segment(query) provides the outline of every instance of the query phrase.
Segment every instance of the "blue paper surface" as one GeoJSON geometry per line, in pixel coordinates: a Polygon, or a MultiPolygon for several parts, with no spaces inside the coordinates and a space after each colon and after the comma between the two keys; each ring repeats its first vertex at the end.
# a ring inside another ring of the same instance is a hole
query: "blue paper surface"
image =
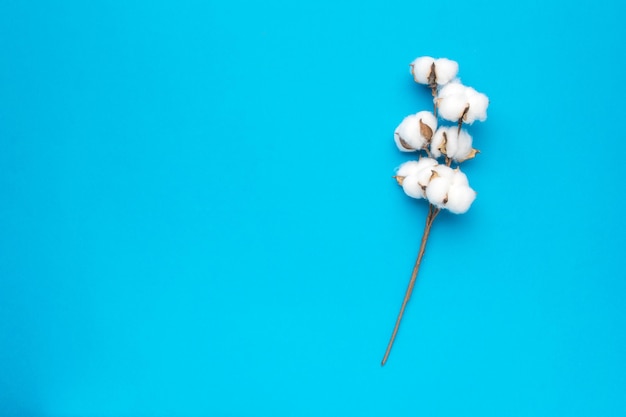
{"type": "Polygon", "coordinates": [[[571,416],[626,416],[626,249],[624,137],[625,3],[613,1],[444,2],[216,1],[3,2],[0,8],[0,416],[571,416]],[[395,149],[392,132],[404,116],[431,107],[430,91],[412,82],[408,64],[419,55],[444,56],[459,61],[461,80],[491,97],[487,121],[470,127],[481,154],[464,168],[478,197],[467,215],[442,214],[435,222],[416,287],[387,366],[379,365],[407,285],[427,211],[425,202],[408,199],[392,178],[394,168],[411,157],[395,149]]]}

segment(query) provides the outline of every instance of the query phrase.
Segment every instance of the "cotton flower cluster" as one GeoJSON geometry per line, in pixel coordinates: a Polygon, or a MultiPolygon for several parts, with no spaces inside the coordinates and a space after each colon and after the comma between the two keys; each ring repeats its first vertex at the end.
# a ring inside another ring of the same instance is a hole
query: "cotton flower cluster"
{"type": "Polygon", "coordinates": [[[411,72],[415,81],[430,87],[433,95],[434,108],[433,112],[423,111],[405,117],[394,131],[394,140],[398,149],[403,152],[416,152],[420,154],[420,159],[406,162],[398,168],[395,178],[406,194],[414,199],[425,199],[430,204],[420,247],[410,281],[381,365],[386,363],[398,331],[405,308],[411,296],[433,222],[443,208],[454,214],[461,214],[467,212],[476,198],[476,193],[470,186],[466,175],[458,168],[462,162],[474,158],[478,152],[473,146],[473,138],[462,125],[486,120],[489,101],[486,95],[464,85],[457,79],[458,63],[445,58],[419,57],[411,63],[411,72]],[[453,126],[442,125],[441,121],[454,122],[453,126]]]}
{"type": "Polygon", "coordinates": [[[416,114],[407,116],[396,129],[394,133],[394,139],[398,149],[404,152],[410,152],[425,149],[429,144],[437,127],[437,119],[430,111],[422,111],[416,114]]]}
{"type": "Polygon", "coordinates": [[[422,158],[418,161],[409,161],[400,166],[397,173],[396,179],[408,196],[418,199],[425,198],[434,206],[440,209],[447,209],[454,214],[462,214],[468,210],[475,198],[476,194],[474,190],[470,188],[466,175],[458,169],[453,169],[445,165],[439,164],[434,158],[422,158]]]}
{"type": "Polygon", "coordinates": [[[438,158],[442,155],[459,163],[469,159],[474,158],[479,151],[472,147],[472,136],[464,129],[458,130],[457,127],[449,126],[447,127],[442,127],[435,132],[430,145],[430,152],[433,157],[438,158]]]}
{"type": "Polygon", "coordinates": [[[394,131],[394,140],[398,149],[403,152],[425,152],[428,157],[405,164],[396,177],[403,179],[401,184],[406,194],[414,198],[425,198],[437,208],[444,208],[455,213],[464,213],[474,201],[475,193],[467,184],[467,177],[458,169],[458,164],[475,157],[479,151],[473,148],[473,139],[469,132],[462,127],[463,123],[470,124],[477,120],[482,121],[486,120],[489,101],[487,96],[470,87],[464,85],[456,78],[458,71],[458,64],[454,61],[444,58],[437,59],[426,56],[415,59],[411,64],[411,72],[416,82],[430,86],[433,89],[435,112],[423,111],[405,117],[394,131]],[[434,172],[441,178],[434,184],[448,184],[448,188],[443,188],[443,195],[447,197],[445,204],[439,192],[427,192],[431,168],[438,167],[434,172]],[[459,173],[457,177],[464,179],[465,187],[462,192],[451,184],[456,184],[443,168],[450,167],[453,161],[457,164],[455,172],[459,173]],[[405,175],[400,172],[425,166],[429,170],[419,173],[411,171],[411,175],[405,175]],[[456,122],[456,126],[441,125],[437,116],[446,121],[456,122]],[[444,158],[446,165],[440,165],[437,158],[444,158]],[[457,202],[457,196],[461,196],[462,203],[457,202]],[[448,203],[450,199],[450,190],[453,203],[448,203]]]}
{"type": "Polygon", "coordinates": [[[432,88],[444,85],[448,83],[455,78],[458,72],[458,66],[457,62],[444,58],[435,59],[431,57],[426,56],[415,59],[410,65],[411,71],[414,78],[415,82],[428,85],[432,88]]]}
{"type": "Polygon", "coordinates": [[[423,150],[428,151],[430,155],[436,158],[443,156],[459,163],[475,157],[478,151],[472,147],[472,136],[464,129],[458,130],[457,127],[449,126],[442,126],[437,129],[437,119],[434,114],[428,111],[423,111],[414,115],[410,115],[405,118],[396,129],[394,133],[394,140],[399,150],[403,152],[411,152],[423,150]]]}
{"type": "Polygon", "coordinates": [[[475,120],[485,121],[487,117],[486,111],[489,103],[489,101],[486,95],[478,92],[474,89],[463,85],[459,82],[451,82],[440,89],[435,101],[440,117],[448,121],[457,122],[461,121],[468,124],[472,124],[475,120]]]}

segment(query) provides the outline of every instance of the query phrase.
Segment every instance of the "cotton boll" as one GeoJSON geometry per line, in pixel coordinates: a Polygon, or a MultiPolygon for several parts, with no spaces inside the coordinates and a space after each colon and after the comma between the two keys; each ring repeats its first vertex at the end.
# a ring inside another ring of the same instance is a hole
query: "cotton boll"
{"type": "Polygon", "coordinates": [[[430,148],[432,156],[439,157],[442,155],[451,158],[458,152],[459,144],[458,138],[459,140],[458,128],[451,126],[447,127],[441,127],[438,129],[433,137],[430,148]]]}
{"type": "Polygon", "coordinates": [[[420,161],[407,161],[400,166],[396,171],[396,175],[400,177],[406,177],[417,174],[421,170],[423,165],[420,165],[420,161]]]}
{"type": "Polygon", "coordinates": [[[437,120],[433,113],[425,110],[414,115],[407,116],[396,129],[394,133],[394,140],[398,149],[404,152],[408,152],[425,148],[430,141],[433,133],[437,126],[437,120]]]}
{"type": "Polygon", "coordinates": [[[397,132],[394,132],[394,141],[398,149],[402,152],[415,152],[416,150],[410,147],[407,142],[400,138],[400,136],[397,132]]]}
{"type": "Polygon", "coordinates": [[[462,117],[464,122],[470,124],[477,120],[482,121],[486,120],[487,115],[486,112],[489,102],[487,96],[470,87],[468,87],[456,82],[452,82],[443,87],[435,99],[439,110],[439,114],[443,119],[456,122],[462,117]],[[464,111],[467,107],[467,112],[464,111]]]}
{"type": "Polygon", "coordinates": [[[419,159],[418,161],[409,161],[401,165],[397,170],[396,174],[398,182],[403,188],[404,192],[408,195],[414,198],[425,198],[424,189],[428,184],[428,183],[432,174],[432,169],[438,165],[436,159],[424,157],[419,159]]]}
{"type": "Polygon", "coordinates": [[[451,212],[457,214],[463,214],[468,210],[475,199],[476,195],[476,192],[468,186],[453,185],[449,190],[448,195],[448,200],[446,204],[446,208],[451,212]]]}
{"type": "Polygon", "coordinates": [[[415,59],[411,64],[411,72],[413,75],[415,82],[422,84],[430,84],[428,79],[432,68],[432,64],[436,61],[431,57],[425,56],[415,59]]]}
{"type": "MultiPolygon", "coordinates": [[[[451,152],[447,155],[457,161],[461,162],[471,157],[473,149],[472,146],[472,136],[463,128],[457,136],[456,147],[454,153],[451,152]]],[[[457,128],[454,128],[455,132],[459,132],[457,128]]]]}
{"type": "Polygon", "coordinates": [[[466,90],[466,86],[465,86],[459,82],[450,82],[441,88],[438,93],[438,98],[446,98],[452,96],[461,96],[465,94],[466,90]]]}
{"type": "Polygon", "coordinates": [[[452,179],[452,186],[455,187],[460,186],[464,187],[468,187],[469,183],[467,177],[461,170],[457,168],[454,172],[452,179]]]}
{"type": "Polygon", "coordinates": [[[489,102],[488,97],[484,94],[478,92],[472,88],[469,88],[467,96],[468,98],[469,109],[464,120],[466,123],[471,124],[476,120],[485,121],[487,117],[486,113],[489,102]]]}
{"type": "Polygon", "coordinates": [[[405,177],[402,183],[402,187],[405,193],[409,196],[413,198],[419,199],[424,197],[422,188],[420,184],[419,185],[419,180],[418,176],[414,175],[409,176],[405,177]]]}
{"type": "Polygon", "coordinates": [[[432,178],[426,189],[426,197],[430,203],[434,205],[439,208],[443,208],[447,201],[447,195],[449,190],[451,186],[451,179],[443,176],[437,176],[432,178]]]}
{"type": "Polygon", "coordinates": [[[406,152],[410,152],[417,149],[420,149],[426,144],[420,134],[420,130],[419,119],[414,115],[409,115],[403,119],[394,132],[394,140],[399,150],[406,152]]]}
{"type": "Polygon", "coordinates": [[[457,76],[458,70],[458,63],[454,61],[444,58],[439,59],[435,60],[435,65],[436,81],[438,85],[443,85],[447,84],[457,76]]]}
{"type": "Polygon", "coordinates": [[[444,119],[449,121],[456,122],[461,118],[468,104],[467,101],[463,95],[448,95],[450,96],[436,98],[437,107],[439,116],[444,119]]]}

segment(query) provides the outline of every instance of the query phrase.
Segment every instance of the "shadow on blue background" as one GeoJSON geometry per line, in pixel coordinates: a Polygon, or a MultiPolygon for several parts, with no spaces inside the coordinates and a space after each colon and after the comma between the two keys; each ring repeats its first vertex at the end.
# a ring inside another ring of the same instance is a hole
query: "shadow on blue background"
{"type": "Polygon", "coordinates": [[[625,143],[620,132],[626,91],[619,78],[625,72],[623,4],[616,1],[496,3],[343,2],[102,2],[93,4],[4,1],[0,6],[0,412],[1,416],[120,416],[213,415],[227,416],[412,415],[437,416],[626,416],[626,365],[623,188],[625,143]],[[409,158],[393,146],[392,131],[405,115],[430,107],[429,92],[412,83],[408,62],[425,53],[459,60],[462,80],[491,96],[488,121],[470,128],[482,153],[465,168],[479,198],[465,216],[442,215],[436,221],[417,285],[387,367],[379,365],[408,280],[427,211],[424,203],[407,199],[391,178],[394,168],[409,158]]]}

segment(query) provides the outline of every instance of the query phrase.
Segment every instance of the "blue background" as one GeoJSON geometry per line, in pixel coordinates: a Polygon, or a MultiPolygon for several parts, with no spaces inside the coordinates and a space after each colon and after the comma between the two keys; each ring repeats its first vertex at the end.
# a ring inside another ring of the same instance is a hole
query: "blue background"
{"type": "Polygon", "coordinates": [[[2,0],[0,8],[0,415],[7,416],[592,416],[626,416],[626,233],[624,183],[626,73],[624,2],[612,1],[438,2],[228,1],[152,1],[62,2],[2,0]],[[426,214],[426,204],[407,198],[392,180],[393,169],[410,157],[396,150],[391,135],[404,116],[430,107],[429,91],[413,83],[407,65],[419,55],[445,56],[459,61],[462,80],[491,96],[488,121],[470,127],[481,154],[464,167],[479,197],[465,216],[441,215],[435,223],[419,279],[388,365],[379,367],[410,274],[426,214]]]}

